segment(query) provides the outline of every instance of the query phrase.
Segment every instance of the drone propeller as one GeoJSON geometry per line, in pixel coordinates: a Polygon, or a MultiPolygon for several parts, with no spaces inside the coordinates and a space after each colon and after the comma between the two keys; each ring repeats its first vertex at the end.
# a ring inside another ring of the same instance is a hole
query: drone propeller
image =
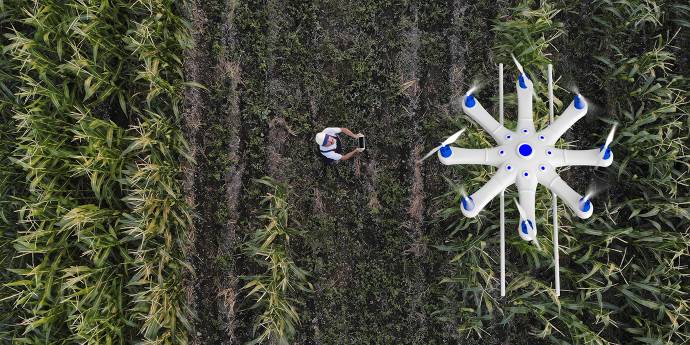
{"type": "Polygon", "coordinates": [[[511,53],[511,56],[518,69],[522,75],[526,75],[525,74],[524,70],[522,66],[518,61],[515,56],[511,53]]]}
{"type": "Polygon", "coordinates": [[[613,139],[617,126],[617,124],[614,124],[612,128],[607,137],[605,144],[604,144],[600,153],[600,159],[604,159],[611,143],[612,143],[613,139]]]}
{"type": "MultiPolygon", "coordinates": [[[[517,207],[521,220],[527,221],[528,219],[526,212],[522,207],[516,198],[514,198],[514,201],[517,207]]],[[[527,223],[528,227],[533,230],[533,226],[528,222],[527,223]]]]}
{"type": "Polygon", "coordinates": [[[444,146],[448,145],[455,142],[465,130],[464,128],[445,139],[439,146],[438,146],[433,149],[425,155],[422,159],[418,160],[418,162],[422,162],[423,161],[435,153],[444,146]]]}
{"type": "Polygon", "coordinates": [[[460,185],[460,192],[462,196],[461,204],[464,209],[469,211],[474,209],[475,205],[474,200],[470,197],[468,197],[467,193],[464,187],[464,185],[460,185]]]}
{"type": "Polygon", "coordinates": [[[471,95],[476,92],[479,88],[479,86],[477,85],[473,86],[465,93],[465,96],[467,96],[471,95]]]}
{"type": "MultiPolygon", "coordinates": [[[[523,224],[527,227],[528,231],[530,234],[534,233],[534,227],[532,223],[529,219],[527,215],[525,210],[522,207],[516,198],[514,198],[514,201],[517,207],[520,217],[520,226],[523,226],[523,224]]],[[[541,248],[539,242],[535,239],[537,238],[533,238],[532,240],[536,245],[539,249],[541,248]]]]}
{"type": "MultiPolygon", "coordinates": [[[[525,73],[523,67],[518,61],[515,56],[511,53],[511,56],[516,66],[519,71],[521,76],[526,79],[529,79],[525,73]]],[[[538,97],[536,93],[532,93],[532,99],[533,97],[536,101],[538,98],[538,97]]]]}
{"type": "Polygon", "coordinates": [[[582,211],[588,206],[585,205],[589,202],[597,195],[608,187],[602,183],[604,182],[597,182],[596,180],[592,180],[587,188],[583,197],[579,201],[578,205],[582,211]]]}
{"type": "Polygon", "coordinates": [[[593,190],[592,191],[588,191],[582,199],[582,201],[580,202],[584,203],[590,200],[594,195],[595,194],[593,190]]]}
{"type": "Polygon", "coordinates": [[[468,199],[468,196],[466,191],[464,185],[460,185],[460,194],[462,195],[463,199],[468,199]]]}

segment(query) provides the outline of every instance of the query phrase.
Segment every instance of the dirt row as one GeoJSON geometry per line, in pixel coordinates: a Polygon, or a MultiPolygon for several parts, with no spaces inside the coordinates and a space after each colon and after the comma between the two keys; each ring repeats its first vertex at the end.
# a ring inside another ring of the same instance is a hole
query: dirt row
{"type": "Polygon", "coordinates": [[[205,85],[207,89],[192,88],[186,92],[184,114],[186,135],[195,163],[185,168],[185,187],[188,202],[195,207],[194,225],[189,236],[188,259],[192,267],[186,288],[189,302],[195,314],[194,327],[191,337],[191,344],[236,344],[237,340],[234,335],[238,280],[234,267],[234,257],[237,250],[238,237],[236,228],[239,217],[238,206],[245,163],[241,151],[241,124],[240,119],[238,85],[241,79],[241,68],[231,55],[236,43],[233,21],[236,2],[231,1],[223,4],[203,1],[191,1],[186,10],[191,21],[192,34],[195,44],[185,55],[185,72],[188,79],[205,85]]]}

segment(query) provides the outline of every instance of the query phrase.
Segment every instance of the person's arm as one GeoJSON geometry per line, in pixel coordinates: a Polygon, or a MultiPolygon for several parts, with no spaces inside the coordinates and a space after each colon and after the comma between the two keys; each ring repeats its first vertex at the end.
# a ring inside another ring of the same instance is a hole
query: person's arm
{"type": "Polygon", "coordinates": [[[344,133],[350,137],[353,138],[358,138],[358,135],[356,135],[351,131],[347,128],[340,128],[342,133],[344,133]]]}
{"type": "Polygon", "coordinates": [[[343,157],[339,160],[343,161],[348,160],[360,152],[361,152],[360,149],[354,149],[348,153],[342,156],[343,157]]]}

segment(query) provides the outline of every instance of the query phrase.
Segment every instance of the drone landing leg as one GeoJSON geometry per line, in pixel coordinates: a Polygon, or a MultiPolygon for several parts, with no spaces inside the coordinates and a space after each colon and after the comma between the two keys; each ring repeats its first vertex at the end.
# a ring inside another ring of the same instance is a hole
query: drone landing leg
{"type": "MultiPolygon", "coordinates": [[[[554,263],[555,277],[554,275],[556,296],[560,296],[560,270],[559,255],[558,232],[557,200],[557,196],[555,192],[552,192],[552,206],[553,228],[553,241],[554,263]]],[[[550,123],[553,124],[554,120],[554,107],[553,84],[553,67],[550,63],[548,66],[548,85],[549,107],[549,113],[550,123]]]]}
{"type": "MultiPolygon", "coordinates": [[[[505,284],[506,280],[505,275],[505,189],[503,189],[500,194],[500,284],[501,296],[504,297],[506,293],[505,290],[505,284]]],[[[499,122],[502,127],[504,124],[504,105],[503,92],[504,94],[503,85],[503,65],[501,62],[499,65],[499,122]]]]}

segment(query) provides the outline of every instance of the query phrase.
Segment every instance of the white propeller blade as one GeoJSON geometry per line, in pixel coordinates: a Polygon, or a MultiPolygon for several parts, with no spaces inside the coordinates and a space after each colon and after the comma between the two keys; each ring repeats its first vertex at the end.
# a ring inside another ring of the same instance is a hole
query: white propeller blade
{"type": "Polygon", "coordinates": [[[611,144],[616,130],[617,124],[614,124],[611,130],[608,135],[605,143],[600,153],[600,159],[603,159],[604,156],[610,144],[611,144]]]}
{"type": "Polygon", "coordinates": [[[586,203],[588,201],[594,196],[594,192],[592,191],[590,192],[589,192],[583,197],[582,202],[582,203],[586,203]]]}
{"type": "MultiPolygon", "coordinates": [[[[511,53],[511,56],[513,60],[521,74],[522,75],[523,75],[526,80],[527,78],[527,77],[522,66],[517,60],[515,56],[511,53]]],[[[532,94],[532,97],[536,100],[538,99],[536,92],[532,94]]]]}
{"type": "Polygon", "coordinates": [[[515,56],[511,53],[511,56],[513,60],[521,74],[526,76],[524,72],[524,70],[522,66],[517,60],[515,56]]]}
{"type": "Polygon", "coordinates": [[[474,93],[477,89],[477,88],[478,87],[474,86],[472,87],[466,92],[465,96],[468,96],[474,93]]]}
{"type": "MultiPolygon", "coordinates": [[[[533,226],[530,222],[525,210],[522,207],[516,198],[514,198],[514,201],[517,207],[518,211],[519,212],[521,221],[520,222],[520,226],[522,226],[522,222],[524,221],[529,230],[534,230],[533,226]]],[[[533,239],[533,240],[539,249],[541,247],[540,246],[536,239],[537,238],[533,239]]]]}
{"type": "Polygon", "coordinates": [[[422,159],[418,160],[418,162],[422,162],[423,161],[435,153],[442,147],[450,144],[455,142],[465,130],[464,128],[450,136],[440,144],[440,145],[433,149],[425,155],[422,159]]]}
{"type": "Polygon", "coordinates": [[[464,187],[464,185],[461,185],[460,188],[460,192],[463,198],[463,200],[468,200],[469,202],[469,200],[468,196],[464,187]]]}
{"type": "Polygon", "coordinates": [[[423,161],[438,151],[441,147],[442,146],[439,146],[433,149],[425,155],[422,159],[418,160],[418,162],[422,162],[423,161]]]}
{"type": "MultiPolygon", "coordinates": [[[[516,205],[519,212],[520,216],[521,219],[526,221],[528,218],[525,211],[521,206],[517,199],[515,198],[514,197],[514,201],[516,205]]],[[[527,224],[529,227],[529,222],[527,224]]]]}
{"type": "Polygon", "coordinates": [[[464,128],[463,128],[449,137],[440,144],[439,147],[445,146],[455,142],[465,130],[464,128]]]}

